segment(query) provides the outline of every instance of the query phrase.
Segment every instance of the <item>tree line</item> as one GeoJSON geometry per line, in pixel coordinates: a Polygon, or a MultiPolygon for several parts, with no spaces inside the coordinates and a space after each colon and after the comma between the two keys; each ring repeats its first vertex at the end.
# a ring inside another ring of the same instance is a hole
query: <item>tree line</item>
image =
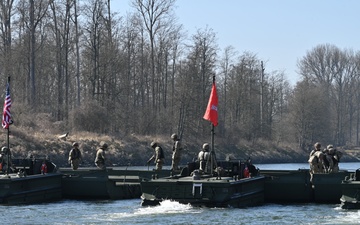
{"type": "Polygon", "coordinates": [[[254,143],[263,139],[276,143],[295,143],[303,149],[317,141],[339,145],[358,145],[360,121],[360,76],[359,70],[360,54],[350,49],[341,49],[331,44],[321,44],[308,51],[298,62],[298,68],[301,79],[293,88],[282,71],[266,71],[266,63],[250,52],[239,53],[231,46],[219,50],[215,31],[207,26],[188,36],[183,25],[177,23],[175,12],[176,0],[131,0],[133,11],[125,15],[120,15],[113,11],[111,0],[91,0],[87,1],[65,0],[8,0],[0,2],[1,83],[5,84],[7,77],[11,77],[12,115],[17,126],[34,126],[33,115],[48,115],[68,129],[75,131],[87,131],[108,134],[169,135],[175,132],[189,141],[208,136],[210,123],[202,119],[211,90],[212,76],[216,77],[219,100],[219,123],[216,135],[229,143],[238,143],[241,139],[254,143]]]}

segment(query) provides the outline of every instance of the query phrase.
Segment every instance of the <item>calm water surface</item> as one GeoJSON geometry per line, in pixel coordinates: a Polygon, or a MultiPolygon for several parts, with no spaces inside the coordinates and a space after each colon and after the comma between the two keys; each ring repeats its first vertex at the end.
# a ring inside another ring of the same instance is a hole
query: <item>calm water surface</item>
{"type": "MultiPolygon", "coordinates": [[[[262,206],[242,209],[228,208],[198,208],[169,201],[164,201],[160,206],[150,207],[140,207],[141,199],[133,199],[131,200],[78,201],[72,200],[65,200],[53,203],[22,206],[0,206],[0,216],[2,224],[125,224],[159,224],[163,225],[172,224],[360,224],[360,210],[344,210],[339,207],[339,204],[297,204],[292,205],[266,204],[262,206]]],[[[262,165],[255,165],[261,169],[289,169],[308,168],[307,164],[266,164],[262,165]]],[[[360,163],[341,163],[339,168],[354,171],[360,167],[360,163]]]]}

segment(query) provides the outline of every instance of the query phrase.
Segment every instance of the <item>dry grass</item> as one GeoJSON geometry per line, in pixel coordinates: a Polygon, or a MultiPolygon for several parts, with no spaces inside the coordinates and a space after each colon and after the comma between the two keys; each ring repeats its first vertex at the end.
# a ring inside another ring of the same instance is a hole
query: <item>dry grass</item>
{"type": "MultiPolygon", "coordinates": [[[[107,153],[107,159],[115,165],[145,165],[146,162],[153,153],[153,149],[149,148],[152,141],[157,141],[164,148],[166,165],[171,164],[172,145],[172,141],[169,136],[144,136],[133,134],[127,136],[115,135],[102,135],[90,132],[75,132],[64,129],[64,124],[60,122],[51,122],[49,115],[43,115],[32,121],[31,126],[16,126],[15,124],[10,127],[10,147],[13,153],[14,157],[26,157],[31,154],[37,157],[49,157],[59,166],[69,166],[67,163],[68,154],[74,141],[78,142],[83,155],[84,161],[83,166],[94,166],[95,152],[102,142],[106,142],[109,146],[107,153]],[[59,139],[59,136],[69,132],[68,136],[64,139],[59,139]],[[41,123],[36,123],[36,121],[41,121],[41,123]]],[[[229,143],[229,141],[224,139],[216,138],[215,151],[218,159],[246,159],[250,156],[254,163],[289,162],[307,162],[308,153],[301,150],[287,143],[273,143],[259,139],[256,143],[237,139],[237,143],[229,143]]],[[[191,136],[191,141],[183,139],[184,153],[183,151],[182,162],[184,164],[193,160],[197,155],[200,150],[203,143],[203,139],[191,136]]],[[[7,130],[3,130],[0,140],[3,146],[7,145],[7,130]]]]}
{"type": "MultiPolygon", "coordinates": [[[[122,137],[114,135],[100,135],[96,133],[82,131],[80,132],[65,131],[59,132],[59,124],[53,125],[47,121],[40,124],[42,125],[29,127],[12,125],[10,129],[9,143],[14,157],[28,157],[30,154],[36,157],[50,157],[58,166],[68,166],[67,161],[68,154],[72,147],[72,142],[78,142],[83,155],[84,165],[93,166],[95,157],[96,150],[105,142],[108,144],[107,157],[114,165],[125,165],[129,164],[144,165],[147,160],[154,152],[150,147],[151,141],[156,141],[161,142],[165,150],[170,150],[170,142],[168,137],[154,136],[148,136],[130,135],[126,137],[122,137]],[[60,138],[58,137],[68,132],[67,138],[60,138]]],[[[7,130],[3,130],[3,135],[0,136],[0,141],[3,146],[7,146],[7,130]]]]}

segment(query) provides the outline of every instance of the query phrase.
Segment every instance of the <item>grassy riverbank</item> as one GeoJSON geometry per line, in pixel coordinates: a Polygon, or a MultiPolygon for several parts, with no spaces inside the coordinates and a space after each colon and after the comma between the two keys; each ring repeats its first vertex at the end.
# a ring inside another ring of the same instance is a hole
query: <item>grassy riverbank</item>
{"type": "MultiPolygon", "coordinates": [[[[58,166],[68,166],[67,161],[68,154],[74,141],[79,142],[84,160],[83,166],[93,166],[96,151],[101,142],[106,142],[109,146],[107,153],[107,158],[112,164],[120,166],[125,165],[133,165],[139,166],[144,165],[153,152],[149,144],[154,140],[159,142],[162,146],[165,152],[165,164],[171,165],[172,142],[170,137],[160,136],[145,136],[129,135],[125,136],[117,135],[101,135],[94,133],[82,132],[68,133],[67,137],[59,138],[62,134],[67,133],[54,132],[48,129],[44,129],[34,130],[30,128],[11,126],[9,139],[13,157],[26,157],[31,154],[37,157],[49,156],[58,166]]],[[[242,141],[235,143],[227,143],[223,140],[215,139],[215,151],[218,159],[240,159],[244,160],[250,157],[254,163],[306,163],[308,158],[309,152],[296,147],[294,144],[286,144],[280,143],[276,144],[262,141],[255,143],[249,143],[242,141]]],[[[204,142],[210,142],[210,140],[202,140],[192,137],[191,141],[183,138],[182,142],[184,147],[181,164],[184,164],[195,159],[204,142]]],[[[360,150],[353,148],[340,149],[344,154],[342,161],[358,161],[360,154],[360,150]]],[[[3,130],[0,140],[3,146],[7,144],[7,131],[3,130]]]]}

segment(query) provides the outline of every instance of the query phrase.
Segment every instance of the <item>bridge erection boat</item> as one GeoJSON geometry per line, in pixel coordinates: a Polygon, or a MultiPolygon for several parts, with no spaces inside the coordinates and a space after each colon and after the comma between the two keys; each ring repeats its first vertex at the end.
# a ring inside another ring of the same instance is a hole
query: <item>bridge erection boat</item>
{"type": "Polygon", "coordinates": [[[13,123],[10,111],[12,103],[10,95],[10,77],[8,77],[2,120],[2,127],[7,131],[6,133],[7,145],[1,148],[0,157],[0,204],[25,204],[49,201],[61,199],[61,174],[57,173],[56,166],[46,158],[40,159],[30,156],[24,159],[13,159],[10,147],[10,127],[13,123]]]}
{"type": "Polygon", "coordinates": [[[342,191],[342,195],[340,199],[341,203],[341,208],[346,209],[360,209],[360,169],[357,169],[356,171],[349,176],[344,179],[341,185],[342,191]]]}
{"type": "Polygon", "coordinates": [[[181,203],[199,206],[216,207],[243,207],[261,204],[264,202],[264,185],[265,177],[255,172],[247,173],[244,177],[244,172],[249,172],[246,166],[250,166],[250,162],[233,162],[229,161],[217,162],[215,154],[214,143],[214,127],[218,125],[218,114],[217,110],[218,102],[214,75],[210,96],[204,118],[212,123],[211,136],[211,146],[207,143],[203,144],[203,149],[199,154],[197,162],[190,163],[178,174],[172,176],[156,179],[144,179],[141,181],[142,199],[142,205],[155,205],[166,199],[173,200],[181,203]]]}
{"type": "Polygon", "coordinates": [[[7,204],[11,205],[16,204],[25,204],[40,203],[52,201],[61,200],[62,196],[62,184],[61,179],[62,175],[58,173],[55,164],[45,159],[12,159],[12,165],[11,172],[7,172],[0,174],[0,204],[7,204]],[[40,167],[46,167],[46,171],[42,171],[40,167]]]}
{"type": "Polygon", "coordinates": [[[157,205],[162,201],[168,199],[176,201],[185,204],[190,204],[195,206],[216,207],[243,207],[259,205],[264,202],[264,187],[265,177],[258,174],[254,174],[250,177],[243,177],[241,173],[241,168],[244,168],[245,164],[240,162],[225,162],[217,164],[220,169],[212,174],[199,174],[196,163],[191,163],[183,169],[181,174],[157,179],[145,180],[141,180],[142,198],[142,205],[157,205]]]}

